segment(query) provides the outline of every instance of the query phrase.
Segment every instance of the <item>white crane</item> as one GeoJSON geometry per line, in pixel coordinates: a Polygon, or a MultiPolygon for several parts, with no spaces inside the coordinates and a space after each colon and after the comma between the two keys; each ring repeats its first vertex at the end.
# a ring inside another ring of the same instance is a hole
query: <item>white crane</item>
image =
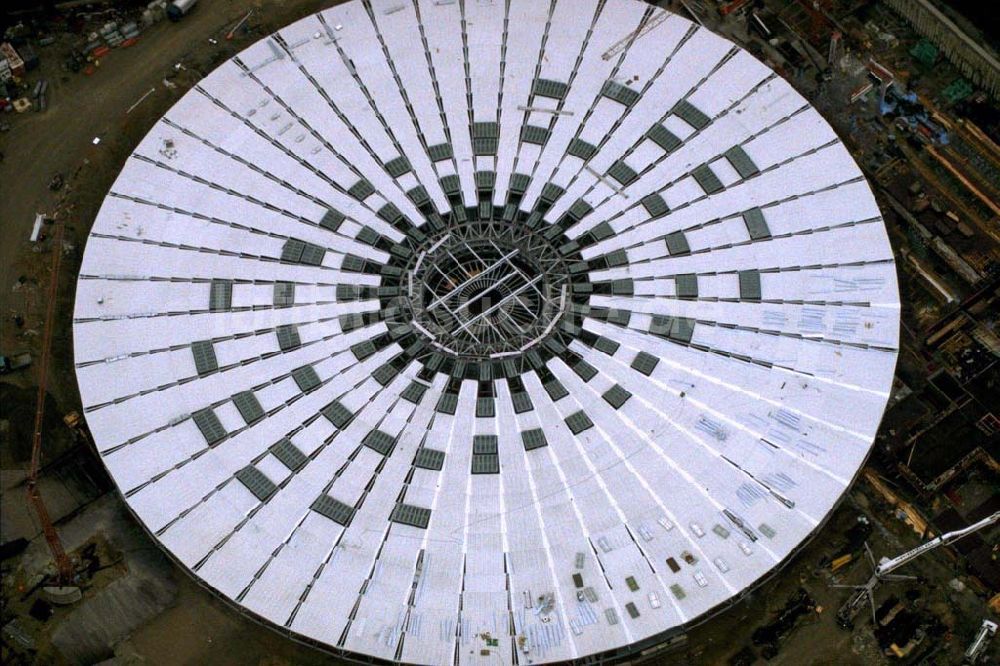
{"type": "Polygon", "coordinates": [[[998,624],[988,619],[984,619],[982,624],[973,641],[967,649],[963,656],[963,664],[975,665],[985,653],[993,636],[997,633],[998,624]]]}
{"type": "Polygon", "coordinates": [[[913,580],[913,576],[894,574],[892,572],[923,554],[940,546],[950,544],[966,536],[1000,521],[1000,511],[999,511],[965,528],[940,535],[921,545],[894,558],[881,558],[877,565],[866,543],[865,548],[873,567],[873,573],[865,584],[857,586],[838,585],[834,587],[850,587],[856,590],[837,613],[837,623],[847,630],[853,626],[853,619],[867,601],[871,605],[873,617],[875,613],[874,591],[882,581],[913,580]]]}

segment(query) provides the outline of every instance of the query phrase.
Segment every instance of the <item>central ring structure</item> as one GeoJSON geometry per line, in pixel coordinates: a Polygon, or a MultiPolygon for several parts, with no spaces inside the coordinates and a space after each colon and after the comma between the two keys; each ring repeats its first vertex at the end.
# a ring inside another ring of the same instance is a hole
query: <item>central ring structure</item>
{"type": "Polygon", "coordinates": [[[407,273],[407,289],[403,304],[418,329],[439,349],[458,358],[472,360],[504,358],[521,354],[545,339],[566,310],[570,281],[566,259],[551,242],[524,225],[488,221],[468,223],[446,231],[426,243],[427,247],[417,254],[407,273]]]}

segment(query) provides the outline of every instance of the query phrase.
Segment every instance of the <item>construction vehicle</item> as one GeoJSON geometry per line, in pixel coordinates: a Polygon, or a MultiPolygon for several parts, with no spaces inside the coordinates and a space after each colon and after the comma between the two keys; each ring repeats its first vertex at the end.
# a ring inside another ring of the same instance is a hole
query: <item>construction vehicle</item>
{"type": "Polygon", "coordinates": [[[72,432],[75,440],[89,446],[93,450],[93,442],[84,420],[78,411],[71,411],[63,417],[63,422],[72,432]]]}
{"type": "Polygon", "coordinates": [[[23,369],[31,365],[32,359],[30,353],[25,352],[8,356],[0,355],[0,375],[23,369]]]}
{"type": "Polygon", "coordinates": [[[947,545],[993,524],[1000,520],[1000,511],[999,511],[965,528],[940,535],[921,545],[894,558],[883,558],[876,564],[869,548],[865,545],[866,552],[874,572],[865,584],[857,586],[837,585],[833,587],[849,587],[856,590],[847,601],[838,611],[836,620],[840,627],[848,630],[854,627],[853,621],[864,605],[870,605],[872,613],[873,622],[875,622],[875,609],[874,592],[882,582],[889,581],[914,580],[914,576],[893,574],[892,572],[922,555],[943,545],[947,545]]]}
{"type": "Polygon", "coordinates": [[[985,653],[993,637],[997,633],[998,624],[985,618],[973,641],[963,655],[963,664],[970,665],[976,664],[985,653]]]}

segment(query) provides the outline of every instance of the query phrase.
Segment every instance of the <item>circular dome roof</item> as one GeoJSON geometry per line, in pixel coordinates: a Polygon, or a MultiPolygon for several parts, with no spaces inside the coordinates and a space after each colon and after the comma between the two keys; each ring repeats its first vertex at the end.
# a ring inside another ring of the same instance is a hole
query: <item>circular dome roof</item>
{"type": "Polygon", "coordinates": [[[737,46],[682,18],[631,0],[471,2],[402,1],[344,4],[299,21],[242,52],[206,77],[160,120],[130,156],[93,225],[79,279],[74,324],[77,374],[87,418],[102,458],[135,515],[175,559],[213,590],[269,623],[342,654],[423,663],[492,659],[546,662],[628,652],[661,640],[743,593],[773,570],[817,530],[865,461],[889,395],[898,341],[899,305],[893,258],[877,205],[861,172],[827,123],[781,78],[737,46]]]}

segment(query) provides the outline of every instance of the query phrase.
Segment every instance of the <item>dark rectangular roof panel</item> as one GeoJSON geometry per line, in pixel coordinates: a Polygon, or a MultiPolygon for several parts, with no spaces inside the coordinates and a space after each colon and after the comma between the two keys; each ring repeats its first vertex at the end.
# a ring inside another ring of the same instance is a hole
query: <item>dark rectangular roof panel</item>
{"type": "Polygon", "coordinates": [[[326,251],[325,249],[317,245],[309,243],[305,243],[301,254],[300,263],[306,265],[318,266],[322,264],[326,251]]]}
{"type": "Polygon", "coordinates": [[[350,332],[366,325],[366,321],[364,315],[360,313],[344,313],[338,319],[339,325],[342,332],[350,332]]]}
{"type": "Polygon", "coordinates": [[[635,170],[622,160],[617,160],[608,170],[607,175],[617,181],[624,186],[629,185],[637,180],[638,174],[635,170]]]}
{"type": "Polygon", "coordinates": [[[275,282],[273,289],[273,303],[275,307],[288,307],[294,304],[295,298],[295,284],[291,282],[275,282]]]}
{"type": "Polygon", "coordinates": [[[585,160],[591,159],[597,153],[597,147],[579,138],[574,138],[570,143],[567,149],[567,154],[585,160]]]}
{"type": "Polygon", "coordinates": [[[499,134],[499,126],[497,122],[487,121],[485,122],[474,122],[472,128],[472,136],[475,138],[498,138],[499,134]]]}
{"type": "Polygon", "coordinates": [[[362,442],[365,446],[383,455],[388,455],[394,447],[395,439],[392,435],[377,429],[368,432],[365,436],[362,442]]]}
{"type": "Polygon", "coordinates": [[[374,194],[375,190],[371,183],[362,177],[359,181],[358,181],[347,190],[348,195],[360,201],[362,201],[373,194],[374,194]]]}
{"type": "Polygon", "coordinates": [[[640,95],[638,92],[622,84],[615,81],[609,80],[604,85],[601,92],[603,95],[626,106],[631,106],[639,99],[640,95]]]}
{"type": "Polygon", "coordinates": [[[294,380],[301,391],[305,392],[313,389],[320,385],[321,381],[312,365],[306,365],[292,370],[291,375],[294,380]]]}
{"type": "Polygon", "coordinates": [[[737,145],[726,151],[725,156],[732,166],[740,175],[744,179],[759,173],[759,169],[742,147],[737,145]]]}
{"type": "Polygon", "coordinates": [[[401,398],[415,404],[419,404],[428,389],[426,385],[419,383],[415,381],[411,381],[407,387],[401,394],[401,398]]]}
{"type": "Polygon", "coordinates": [[[345,254],[341,260],[340,270],[344,272],[350,272],[359,273],[364,271],[365,265],[365,261],[362,257],[352,254],[345,254]]]}
{"type": "Polygon", "coordinates": [[[390,521],[408,525],[426,530],[431,514],[431,510],[426,508],[419,507],[403,503],[397,503],[393,509],[390,517],[390,521]]]}
{"type": "Polygon", "coordinates": [[[594,426],[594,424],[584,411],[580,410],[566,417],[565,422],[574,435],[578,434],[594,426]]]}
{"type": "Polygon", "coordinates": [[[278,326],[275,330],[279,346],[282,351],[292,350],[301,346],[301,341],[296,326],[292,324],[278,326]]]}
{"type": "Polygon", "coordinates": [[[625,295],[630,296],[634,294],[634,285],[633,280],[629,278],[617,279],[611,282],[611,291],[613,295],[625,295]]]}
{"type": "Polygon", "coordinates": [[[631,367],[646,376],[650,376],[659,362],[659,359],[649,353],[640,351],[638,352],[631,365],[631,367]]]}
{"type": "Polygon", "coordinates": [[[280,259],[284,262],[293,263],[298,263],[301,259],[305,244],[304,242],[299,240],[290,238],[284,243],[280,259]]]}
{"type": "Polygon", "coordinates": [[[629,264],[628,263],[628,253],[623,249],[617,249],[605,255],[604,258],[607,263],[608,267],[615,267],[629,264]]]}
{"type": "Polygon", "coordinates": [[[618,409],[625,404],[632,395],[630,392],[617,383],[603,394],[603,399],[616,409],[618,409]]]}
{"type": "Polygon", "coordinates": [[[398,224],[401,219],[403,219],[403,215],[399,208],[394,203],[385,203],[376,213],[377,216],[390,224],[394,225],[398,224]]]}
{"type": "Polygon", "coordinates": [[[248,465],[235,473],[236,478],[261,501],[265,501],[277,490],[277,486],[266,476],[262,472],[252,465],[248,465]]]}
{"type": "Polygon", "coordinates": [[[598,374],[598,370],[581,358],[579,360],[572,364],[572,368],[577,375],[585,382],[589,382],[594,377],[598,374]]]}
{"type": "Polygon", "coordinates": [[[446,414],[454,415],[456,412],[458,401],[458,395],[453,393],[446,392],[441,394],[435,408],[435,411],[446,414]]]}
{"type": "Polygon", "coordinates": [[[522,127],[521,138],[524,142],[539,145],[544,145],[548,140],[551,133],[549,129],[545,127],[530,125],[526,125],[522,127]]]}
{"type": "Polygon", "coordinates": [[[642,198],[641,203],[651,218],[659,218],[664,216],[669,212],[669,208],[664,199],[659,193],[653,193],[642,198]]]}
{"type": "Polygon", "coordinates": [[[561,100],[564,98],[569,86],[565,83],[549,79],[538,78],[534,82],[532,90],[533,94],[554,99],[561,100]]]}
{"type": "Polygon", "coordinates": [[[333,400],[320,411],[337,429],[344,429],[354,417],[353,413],[341,403],[337,400],[333,400]]]}
{"type": "Polygon", "coordinates": [[[496,435],[475,435],[473,438],[473,454],[497,454],[498,450],[498,439],[496,435]]]}
{"type": "Polygon", "coordinates": [[[421,447],[417,452],[414,462],[414,466],[424,469],[440,471],[443,467],[443,463],[446,455],[444,451],[429,448],[425,447],[421,447]]]}
{"type": "Polygon", "coordinates": [[[693,319],[682,317],[676,317],[660,315],[653,315],[651,322],[649,332],[654,335],[678,342],[689,343],[692,337],[695,324],[693,319]]]}
{"type": "Polygon", "coordinates": [[[711,119],[704,113],[686,100],[682,100],[675,105],[672,111],[673,114],[679,117],[693,127],[698,130],[702,129],[710,123],[711,119]]]}
{"type": "Polygon", "coordinates": [[[509,190],[511,193],[522,194],[526,191],[530,183],[530,176],[526,174],[516,173],[511,176],[509,186],[509,190]]]}
{"type": "Polygon", "coordinates": [[[252,391],[244,391],[234,395],[232,399],[235,405],[246,423],[251,424],[259,420],[264,417],[265,413],[260,403],[252,391]]]}
{"type": "Polygon", "coordinates": [[[655,124],[647,131],[646,136],[668,153],[672,152],[678,148],[683,142],[662,124],[655,124]]]}
{"type": "Polygon", "coordinates": [[[363,360],[373,355],[377,352],[377,348],[371,340],[364,340],[351,346],[351,351],[359,361],[363,360]]]}
{"type": "Polygon", "coordinates": [[[565,193],[565,188],[562,187],[554,183],[549,182],[544,185],[540,194],[540,199],[545,202],[550,204],[554,202],[565,193]]]}
{"type": "Polygon", "coordinates": [[[567,396],[568,392],[558,379],[553,378],[543,384],[543,388],[548,394],[552,401],[555,402],[567,396]]]}
{"type": "Polygon", "coordinates": [[[404,156],[401,155],[385,163],[385,169],[393,178],[397,178],[411,171],[412,168],[408,159],[404,156]]]}
{"type": "Polygon", "coordinates": [[[271,446],[269,450],[283,465],[293,472],[302,468],[309,459],[287,438],[283,438],[271,446]]]}
{"type": "Polygon", "coordinates": [[[381,235],[376,231],[367,225],[363,225],[358,231],[355,237],[356,240],[366,245],[373,246],[380,241],[381,235]]]}
{"type": "Polygon", "coordinates": [[[675,278],[676,295],[680,298],[685,299],[696,298],[698,295],[698,279],[696,274],[691,273],[689,274],[678,274],[675,278]]]}
{"type": "Polygon", "coordinates": [[[712,194],[722,190],[724,186],[712,170],[706,163],[693,170],[692,175],[702,189],[708,194],[712,194]]]}
{"type": "Polygon", "coordinates": [[[577,222],[594,210],[592,205],[583,199],[579,199],[568,209],[567,214],[577,222]]]}
{"type": "Polygon", "coordinates": [[[191,343],[191,348],[197,372],[200,377],[210,374],[218,370],[218,364],[212,341],[208,340],[196,341],[191,343]]]}
{"type": "Polygon", "coordinates": [[[225,437],[227,432],[214,412],[211,408],[206,408],[192,413],[192,418],[209,445],[213,445],[225,437]]]}
{"type": "Polygon", "coordinates": [[[495,402],[493,397],[478,397],[476,403],[476,408],[475,413],[477,418],[491,418],[495,416],[495,402]]]}
{"type": "Polygon", "coordinates": [[[472,140],[473,148],[473,154],[477,156],[487,156],[496,155],[498,147],[498,138],[481,137],[477,137],[472,140]]]}
{"type": "Polygon", "coordinates": [[[365,300],[373,299],[378,295],[372,287],[367,287],[364,291],[361,286],[353,284],[337,284],[335,291],[335,295],[338,302],[365,300]]]}
{"type": "Polygon", "coordinates": [[[399,370],[390,363],[385,363],[372,372],[371,375],[382,387],[387,386],[399,374],[399,370]]]}
{"type": "Polygon", "coordinates": [[[742,213],[743,219],[748,231],[750,238],[754,240],[770,238],[771,233],[760,208],[752,208],[742,213]]]}
{"type": "Polygon", "coordinates": [[[332,231],[337,231],[346,218],[344,214],[334,209],[330,208],[324,214],[319,223],[320,226],[332,231]]]}
{"type": "Polygon", "coordinates": [[[690,247],[683,231],[677,231],[666,235],[665,240],[666,246],[669,254],[673,256],[686,254],[690,253],[690,247]]]}
{"type": "Polygon", "coordinates": [[[473,454],[471,462],[471,474],[499,474],[499,460],[497,454],[473,454]]]}
{"type": "Polygon", "coordinates": [[[439,182],[444,194],[448,196],[461,195],[461,183],[459,177],[453,173],[440,178],[439,182]]]}
{"type": "Polygon", "coordinates": [[[213,279],[210,284],[209,307],[209,311],[214,312],[226,311],[231,310],[233,281],[229,280],[213,279]]]}
{"type": "Polygon", "coordinates": [[[445,143],[436,144],[428,147],[428,153],[432,162],[437,162],[453,158],[453,149],[450,143],[444,142],[445,143]]]}
{"type": "Polygon", "coordinates": [[[599,336],[593,345],[595,349],[612,356],[616,353],[620,346],[619,343],[607,337],[599,336]]]}
{"type": "Polygon", "coordinates": [[[511,394],[511,400],[515,413],[519,414],[531,411],[534,409],[529,395],[523,391],[519,391],[511,394]]]}
{"type": "Polygon", "coordinates": [[[522,440],[525,451],[530,451],[539,448],[544,447],[548,445],[546,436],[541,428],[536,428],[523,431],[521,433],[522,440]]]}
{"type": "Polygon", "coordinates": [[[760,272],[756,270],[739,271],[739,278],[740,296],[741,300],[756,301],[761,301],[761,283],[760,272]]]}
{"type": "Polygon", "coordinates": [[[317,513],[345,527],[349,526],[354,515],[355,511],[354,507],[331,497],[323,493],[313,502],[310,508],[317,513]]]}
{"type": "Polygon", "coordinates": [[[482,190],[491,190],[495,187],[496,175],[494,171],[486,170],[481,171],[476,171],[474,176],[477,189],[482,190]]]}

